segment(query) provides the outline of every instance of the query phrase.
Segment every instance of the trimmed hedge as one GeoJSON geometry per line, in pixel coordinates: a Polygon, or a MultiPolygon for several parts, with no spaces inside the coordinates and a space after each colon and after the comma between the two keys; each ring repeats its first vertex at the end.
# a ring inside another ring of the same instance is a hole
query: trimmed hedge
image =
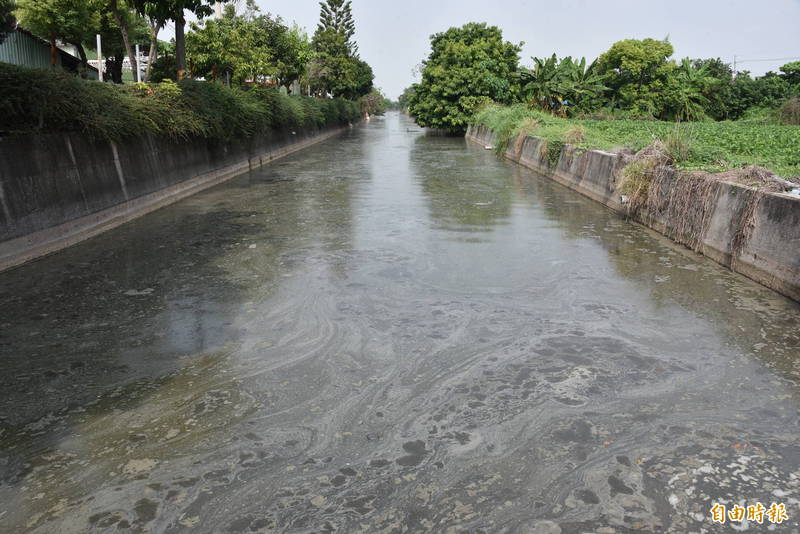
{"type": "Polygon", "coordinates": [[[340,99],[322,99],[286,95],[274,88],[257,87],[248,89],[230,88],[215,83],[187,80],[177,83],[169,81],[151,84],[116,85],[81,79],[58,69],[35,69],[0,63],[0,132],[17,133],[66,131],[85,133],[92,138],[118,140],[127,137],[149,134],[182,139],[200,137],[226,141],[255,135],[269,130],[296,127],[320,127],[336,124],[345,124],[360,118],[359,103],[340,99]]]}

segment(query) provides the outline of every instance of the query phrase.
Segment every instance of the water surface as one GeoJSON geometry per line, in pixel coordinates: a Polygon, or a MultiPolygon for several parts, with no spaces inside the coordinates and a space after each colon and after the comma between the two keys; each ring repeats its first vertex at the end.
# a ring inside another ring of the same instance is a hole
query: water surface
{"type": "Polygon", "coordinates": [[[790,518],[781,531],[798,532],[800,485],[798,414],[800,373],[800,306],[622,218],[590,200],[460,139],[424,136],[407,118],[392,114],[71,248],[0,276],[0,533],[228,532],[501,532],[720,532],[731,527],[711,525],[709,509],[713,503],[786,502],[790,518]]]}

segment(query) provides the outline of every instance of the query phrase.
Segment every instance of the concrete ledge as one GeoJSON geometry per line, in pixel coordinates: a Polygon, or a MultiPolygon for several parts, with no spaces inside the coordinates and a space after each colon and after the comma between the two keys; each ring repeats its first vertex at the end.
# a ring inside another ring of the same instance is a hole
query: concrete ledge
{"type": "MultiPolygon", "coordinates": [[[[68,247],[237,176],[252,169],[342,133],[349,127],[336,127],[321,131],[289,132],[279,136],[273,135],[242,147],[222,146],[222,157],[215,157],[207,143],[176,147],[170,144],[156,151],[154,140],[138,141],[129,151],[117,145],[90,146],[69,136],[50,136],[44,139],[24,139],[11,143],[0,143],[0,164],[13,158],[18,160],[20,145],[37,144],[46,152],[45,156],[19,172],[20,164],[6,166],[0,177],[0,235],[12,238],[0,242],[0,272],[39,257],[68,247]],[[66,149],[57,154],[52,154],[53,140],[66,149]],[[168,162],[167,168],[159,169],[159,163],[168,162]],[[9,172],[17,172],[12,178],[9,172]]],[[[38,150],[32,150],[25,156],[36,157],[38,150]]]]}
{"type": "MultiPolygon", "coordinates": [[[[800,303],[800,197],[772,192],[755,197],[753,188],[727,182],[718,182],[708,221],[697,241],[680,234],[679,225],[662,213],[639,213],[635,220],[731,269],[800,303]],[[752,211],[754,224],[750,229],[742,227],[747,211],[752,211]]],[[[624,164],[620,155],[597,150],[582,150],[570,145],[564,145],[555,164],[550,166],[543,139],[530,136],[520,136],[509,144],[505,157],[542,174],[618,212],[627,216],[627,209],[621,202],[617,189],[616,176],[624,164]]],[[[495,133],[483,126],[470,126],[466,135],[466,140],[484,145],[494,145],[496,141],[495,133]]],[[[668,188],[675,181],[664,184],[668,188]]]]}

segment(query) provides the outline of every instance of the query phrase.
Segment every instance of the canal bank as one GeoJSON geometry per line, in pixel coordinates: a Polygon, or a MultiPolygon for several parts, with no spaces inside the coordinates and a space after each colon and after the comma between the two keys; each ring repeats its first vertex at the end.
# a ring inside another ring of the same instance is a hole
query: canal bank
{"type": "Polygon", "coordinates": [[[241,174],[345,131],[350,126],[335,124],[324,128],[289,128],[250,138],[226,142],[209,139],[176,140],[153,137],[129,138],[122,141],[90,141],[84,135],[64,133],[57,134],[14,136],[0,140],[0,271],[4,270],[75,244],[241,174]]]}
{"type": "Polygon", "coordinates": [[[561,534],[713,531],[709,510],[715,502],[786,502],[790,519],[778,529],[799,529],[800,457],[797,453],[800,395],[800,305],[675,244],[545,177],[458,138],[426,137],[406,117],[391,114],[213,187],[57,253],[0,274],[0,531],[26,534],[322,532],[505,533],[557,532],[561,534]]]}
{"type": "MultiPolygon", "coordinates": [[[[673,209],[672,205],[687,204],[686,199],[670,199],[659,211],[640,210],[634,214],[635,220],[743,275],[800,302],[800,196],[774,193],[759,194],[752,188],[734,183],[720,181],[713,184],[709,205],[698,208],[700,215],[681,209],[673,209]],[[686,221],[693,216],[698,221],[686,221]]],[[[595,150],[581,150],[566,144],[552,162],[545,143],[541,138],[521,135],[509,142],[505,157],[542,174],[620,213],[628,215],[628,206],[622,203],[618,175],[625,162],[624,155],[595,150]]],[[[465,137],[475,143],[486,146],[495,145],[495,134],[486,126],[470,126],[465,137]]],[[[678,175],[672,175],[664,185],[665,190],[678,189],[678,175]]],[[[702,202],[706,200],[697,198],[688,201],[702,202]]]]}

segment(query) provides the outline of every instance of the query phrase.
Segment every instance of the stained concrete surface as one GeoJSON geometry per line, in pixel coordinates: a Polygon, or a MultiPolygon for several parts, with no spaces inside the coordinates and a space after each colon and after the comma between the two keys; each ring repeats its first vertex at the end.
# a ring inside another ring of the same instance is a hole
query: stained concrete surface
{"type": "Polygon", "coordinates": [[[61,252],[0,275],[0,532],[62,533],[109,532],[565,532],[733,532],[709,520],[712,503],[785,502],[790,518],[779,531],[798,533],[800,306],[618,217],[606,208],[460,139],[424,136],[403,116],[393,114],[61,252]]]}

